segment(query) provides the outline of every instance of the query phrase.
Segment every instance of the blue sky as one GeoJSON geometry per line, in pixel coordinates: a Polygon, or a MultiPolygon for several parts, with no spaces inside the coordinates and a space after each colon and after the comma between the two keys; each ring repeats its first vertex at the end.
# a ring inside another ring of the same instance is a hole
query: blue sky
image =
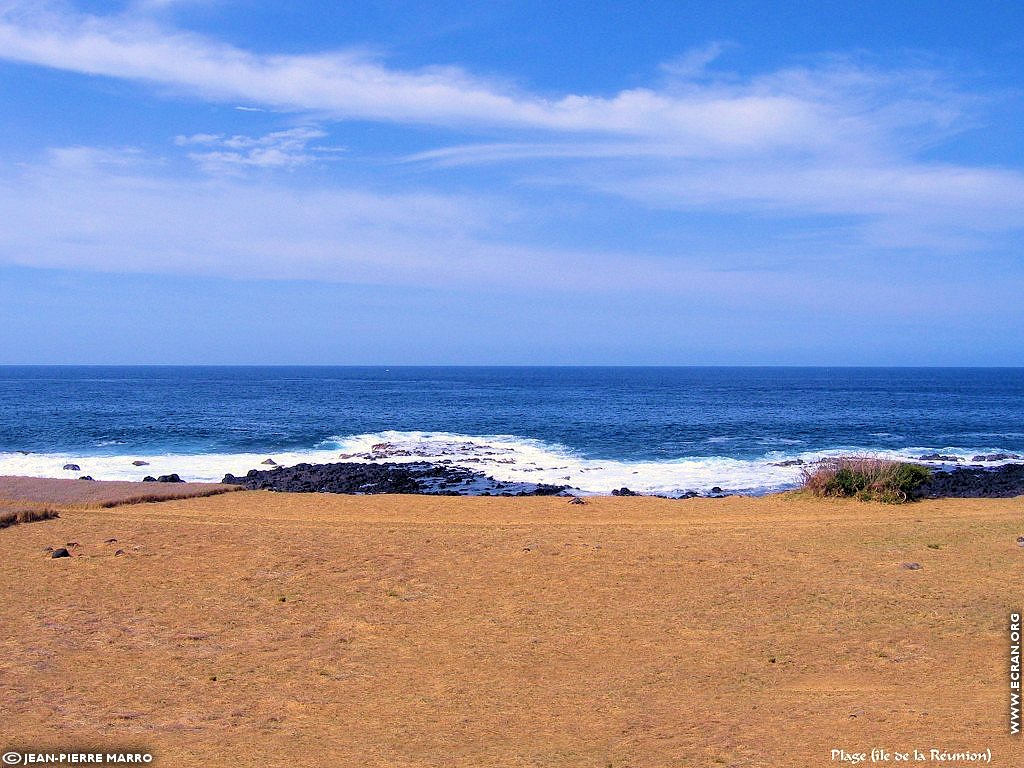
{"type": "Polygon", "coordinates": [[[0,363],[621,364],[1024,365],[1024,151],[1024,6],[1017,2],[647,2],[640,7],[608,2],[324,2],[169,0],[64,2],[0,0],[0,363]]]}

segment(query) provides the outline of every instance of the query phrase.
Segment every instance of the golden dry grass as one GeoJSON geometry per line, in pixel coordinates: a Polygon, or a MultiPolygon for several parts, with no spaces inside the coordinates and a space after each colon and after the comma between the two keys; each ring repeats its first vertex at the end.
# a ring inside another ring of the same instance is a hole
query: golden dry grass
{"type": "Polygon", "coordinates": [[[0,528],[4,528],[17,524],[32,522],[56,518],[60,515],[54,510],[47,508],[28,508],[22,507],[10,509],[11,508],[0,507],[0,528]]]}
{"type": "Polygon", "coordinates": [[[0,500],[41,502],[65,506],[93,506],[110,507],[122,505],[214,495],[239,490],[239,486],[210,483],[146,483],[122,481],[96,481],[16,476],[0,476],[0,500]]]}
{"type": "Polygon", "coordinates": [[[1007,735],[1007,612],[1022,605],[1024,499],[927,501],[900,507],[788,496],[673,501],[645,498],[600,498],[578,507],[558,498],[363,497],[245,492],[207,498],[65,512],[60,519],[0,531],[0,747],[82,745],[146,747],[162,766],[772,766],[831,766],[830,750],[992,748],[994,767],[1024,765],[1022,742],[1007,735]],[[50,561],[42,550],[76,541],[72,558],[50,561]]]}

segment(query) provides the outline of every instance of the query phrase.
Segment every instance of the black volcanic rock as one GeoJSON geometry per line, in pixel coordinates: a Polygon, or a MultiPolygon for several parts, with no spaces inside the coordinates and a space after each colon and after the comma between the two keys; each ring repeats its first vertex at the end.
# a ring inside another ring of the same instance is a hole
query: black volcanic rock
{"type": "Polygon", "coordinates": [[[64,470],[77,471],[81,471],[80,465],[69,463],[62,466],[64,470]]]}
{"type": "Polygon", "coordinates": [[[538,484],[532,491],[522,490],[518,491],[516,495],[525,496],[552,496],[557,495],[570,488],[570,486],[566,485],[538,484]]]}
{"type": "Polygon", "coordinates": [[[251,470],[243,478],[228,474],[223,477],[222,483],[239,485],[252,490],[267,490],[291,492],[322,492],[352,494],[381,494],[386,493],[440,495],[557,495],[570,486],[517,483],[495,480],[478,472],[456,466],[431,464],[426,462],[398,463],[359,463],[345,462],[326,464],[300,464],[290,467],[276,467],[270,470],[251,470]]]}
{"type": "Polygon", "coordinates": [[[1017,460],[1023,458],[1022,456],[1016,454],[998,453],[999,454],[979,455],[972,457],[972,462],[990,462],[1008,460],[1017,460]]]}
{"type": "Polygon", "coordinates": [[[1007,464],[996,468],[958,467],[948,472],[933,472],[930,478],[918,490],[917,496],[921,498],[940,498],[944,497],[965,498],[1010,498],[1015,496],[1024,495],[1024,464],[1007,464]]]}
{"type": "Polygon", "coordinates": [[[145,476],[141,482],[183,483],[186,482],[176,473],[166,475],[162,475],[158,477],[154,477],[150,475],[145,476]]]}
{"type": "Polygon", "coordinates": [[[637,492],[632,491],[627,487],[623,487],[619,489],[613,489],[611,493],[614,496],[640,496],[641,494],[637,492]]]}
{"type": "Polygon", "coordinates": [[[962,461],[962,459],[958,457],[950,455],[944,455],[937,453],[928,454],[917,457],[918,460],[925,461],[957,462],[962,461]]]}

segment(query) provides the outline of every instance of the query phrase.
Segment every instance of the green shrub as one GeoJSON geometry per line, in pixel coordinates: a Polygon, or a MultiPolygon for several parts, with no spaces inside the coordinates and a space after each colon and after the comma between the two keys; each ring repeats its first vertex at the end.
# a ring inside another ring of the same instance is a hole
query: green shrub
{"type": "Polygon", "coordinates": [[[819,496],[838,497],[855,497],[863,501],[876,500],[886,503],[904,503],[914,498],[918,489],[930,476],[930,469],[920,465],[868,457],[840,457],[824,460],[803,470],[803,489],[819,496]]]}

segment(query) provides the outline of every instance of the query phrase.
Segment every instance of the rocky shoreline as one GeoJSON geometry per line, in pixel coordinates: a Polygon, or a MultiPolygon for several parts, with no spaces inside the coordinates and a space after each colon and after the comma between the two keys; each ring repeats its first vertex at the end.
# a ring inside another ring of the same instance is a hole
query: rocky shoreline
{"type": "Polygon", "coordinates": [[[918,498],[1010,498],[1024,494],[1024,464],[1007,464],[994,468],[959,466],[947,471],[933,471],[930,479],[923,484],[918,492],[918,498]]]}
{"type": "MultiPolygon", "coordinates": [[[[278,466],[265,470],[252,470],[242,477],[227,474],[221,482],[253,490],[355,494],[381,494],[386,493],[436,495],[529,496],[573,495],[581,491],[571,486],[497,480],[480,472],[452,465],[432,464],[428,462],[396,463],[368,463],[340,462],[325,464],[300,464],[290,467],[278,466]]],[[[1008,498],[1024,494],[1024,464],[1008,464],[993,468],[960,466],[947,470],[933,470],[931,478],[919,489],[918,498],[1008,498]]],[[[625,488],[613,490],[612,495],[621,496],[642,495],[625,488]]],[[[716,486],[706,496],[717,497],[729,494],[716,486]]],[[[678,498],[691,498],[705,494],[688,491],[678,498]]]]}
{"type": "Polygon", "coordinates": [[[398,463],[345,463],[313,464],[304,463],[289,467],[278,466],[267,470],[252,470],[242,477],[226,474],[222,482],[254,490],[356,494],[385,494],[512,496],[550,496],[569,491],[570,486],[496,480],[481,473],[455,466],[434,464],[426,462],[398,463]]]}

